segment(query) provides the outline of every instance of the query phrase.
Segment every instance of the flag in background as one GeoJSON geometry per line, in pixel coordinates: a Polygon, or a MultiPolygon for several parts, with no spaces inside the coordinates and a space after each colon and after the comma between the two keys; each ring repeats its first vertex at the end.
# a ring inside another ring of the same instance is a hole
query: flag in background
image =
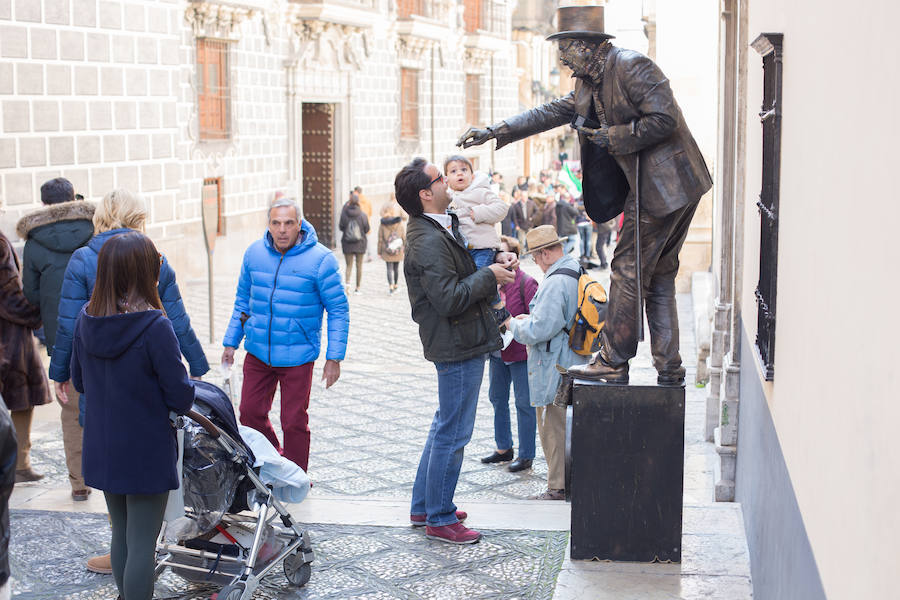
{"type": "Polygon", "coordinates": [[[562,169],[559,173],[558,178],[559,183],[565,185],[573,197],[579,197],[582,193],[582,181],[575,176],[574,171],[580,168],[580,161],[564,161],[562,169]]]}

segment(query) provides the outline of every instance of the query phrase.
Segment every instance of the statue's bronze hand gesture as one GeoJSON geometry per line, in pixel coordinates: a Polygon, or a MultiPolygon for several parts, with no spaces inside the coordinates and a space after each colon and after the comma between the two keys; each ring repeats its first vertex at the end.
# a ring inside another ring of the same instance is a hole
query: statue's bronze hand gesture
{"type": "Polygon", "coordinates": [[[478,128],[470,127],[459,139],[456,144],[464,149],[474,145],[480,145],[495,137],[493,131],[489,128],[478,128]]]}

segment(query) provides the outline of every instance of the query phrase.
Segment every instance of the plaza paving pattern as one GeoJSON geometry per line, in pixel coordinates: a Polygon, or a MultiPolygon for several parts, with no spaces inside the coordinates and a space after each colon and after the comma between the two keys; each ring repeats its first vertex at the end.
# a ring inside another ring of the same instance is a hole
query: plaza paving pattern
{"type": "MultiPolygon", "coordinates": [[[[483,465],[478,459],[494,449],[492,408],[488,399],[488,379],[486,367],[472,440],[467,447],[455,500],[465,510],[466,502],[519,503],[508,507],[522,516],[521,529],[485,530],[486,536],[477,546],[452,546],[426,540],[422,532],[408,527],[307,523],[316,554],[311,583],[300,589],[287,586],[280,567],[269,576],[256,598],[363,598],[367,599],[552,598],[569,535],[566,531],[529,531],[528,504],[520,501],[546,487],[546,465],[538,442],[534,469],[513,475],[502,465],[483,465]]],[[[362,295],[350,295],[351,323],[348,351],[339,381],[327,391],[319,380],[324,354],[315,367],[310,406],[312,441],[309,474],[314,484],[310,496],[318,501],[353,499],[408,502],[423,442],[436,405],[437,380],[433,366],[423,359],[417,326],[411,321],[409,303],[402,283],[399,294],[388,296],[383,264],[378,261],[366,264],[362,295]]],[[[19,510],[12,511],[13,598],[24,600],[40,598],[115,598],[114,585],[109,577],[90,574],[82,567],[87,556],[108,551],[108,526],[102,514],[19,510]]],[[[688,411],[685,492],[685,503],[708,503],[713,449],[702,441],[702,392],[692,387],[696,353],[691,330],[681,328],[682,353],[688,370],[688,411]]],[[[216,342],[209,343],[206,283],[202,281],[181,282],[182,293],[198,336],[203,342],[213,369],[203,379],[223,385],[223,374],[219,367],[221,339],[231,313],[236,276],[216,279],[215,312],[216,342]]],[[[52,422],[33,446],[33,466],[48,477],[29,487],[64,489],[68,485],[58,422],[52,422]]],[[[157,583],[156,598],[195,600],[209,597],[217,588],[188,584],[169,572],[157,583]]],[[[632,382],[645,384],[656,380],[649,358],[649,344],[642,344],[632,366],[632,382]]],[[[239,350],[230,384],[237,407],[243,351],[239,350]]],[[[691,323],[690,295],[679,295],[680,322],[691,323]]],[[[279,403],[277,397],[272,412],[273,425],[280,436],[279,403]]],[[[606,284],[606,272],[595,274],[606,284]]],[[[687,540],[685,566],[690,564],[687,540]]],[[[513,440],[516,423],[512,406],[513,440]]],[[[524,265],[534,275],[534,264],[524,265]]]]}
{"type": "MultiPolygon", "coordinates": [[[[487,532],[487,538],[475,546],[454,546],[426,540],[423,531],[409,528],[326,525],[308,525],[316,554],[311,581],[302,588],[292,588],[279,567],[268,575],[253,597],[263,599],[424,599],[435,600],[520,598],[527,599],[550,598],[567,539],[565,532],[537,532],[505,531],[487,532]]],[[[109,525],[104,515],[21,510],[14,513],[17,526],[13,530],[13,553],[11,566],[14,573],[31,573],[29,577],[15,579],[15,598],[21,600],[58,599],[87,600],[114,598],[117,593],[111,577],[89,573],[71,557],[103,551],[109,525]]],[[[219,586],[189,583],[168,571],[159,578],[154,597],[158,599],[204,600],[219,590],[219,586]]]]}

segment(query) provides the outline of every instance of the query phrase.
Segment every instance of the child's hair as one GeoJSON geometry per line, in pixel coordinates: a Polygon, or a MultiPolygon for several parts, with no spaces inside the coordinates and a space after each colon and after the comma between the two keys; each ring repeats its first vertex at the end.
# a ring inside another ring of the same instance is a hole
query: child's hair
{"type": "Polygon", "coordinates": [[[450,163],[455,162],[461,162],[467,165],[470,171],[474,173],[474,169],[472,164],[469,159],[461,155],[452,155],[445,159],[443,167],[444,172],[446,175],[447,168],[450,163]]]}
{"type": "Polygon", "coordinates": [[[150,307],[162,310],[162,305],[158,291],[158,283],[162,258],[151,240],[143,234],[135,231],[113,236],[103,244],[98,256],[96,282],[86,311],[90,316],[101,317],[118,314],[122,303],[138,306],[145,304],[150,307]]]}
{"type": "Polygon", "coordinates": [[[520,254],[520,247],[519,243],[517,239],[512,237],[503,235],[501,238],[501,242],[506,244],[510,252],[512,252],[518,257],[520,254]]]}

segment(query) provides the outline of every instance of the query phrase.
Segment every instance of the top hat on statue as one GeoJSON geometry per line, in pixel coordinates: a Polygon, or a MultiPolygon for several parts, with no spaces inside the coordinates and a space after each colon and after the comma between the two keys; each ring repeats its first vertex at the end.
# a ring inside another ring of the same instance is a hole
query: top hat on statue
{"type": "Polygon", "coordinates": [[[546,37],[548,41],[564,39],[583,39],[595,41],[601,41],[615,37],[604,32],[604,5],[571,5],[569,6],[562,6],[558,9],[557,16],[558,32],[546,37]]]}

